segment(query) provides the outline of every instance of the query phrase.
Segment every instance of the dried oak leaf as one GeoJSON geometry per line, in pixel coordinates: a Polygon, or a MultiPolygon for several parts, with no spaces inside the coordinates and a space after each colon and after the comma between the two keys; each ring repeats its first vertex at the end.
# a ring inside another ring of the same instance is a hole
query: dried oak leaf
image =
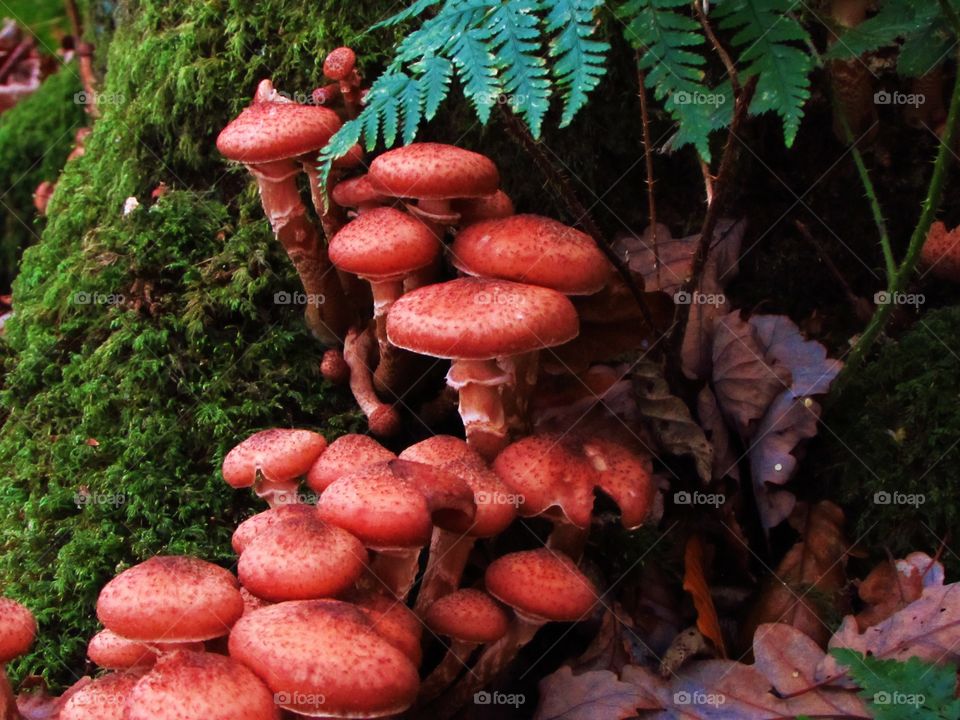
{"type": "Polygon", "coordinates": [[[699,477],[706,483],[710,481],[712,476],[714,451],[703,430],[694,420],[686,404],[671,393],[660,365],[650,361],[641,361],[633,368],[633,384],[636,395],[636,404],[642,416],[647,422],[660,446],[668,453],[676,455],[689,455],[693,458],[699,477]]]}
{"type": "Polygon", "coordinates": [[[798,506],[793,517],[800,526],[801,539],[788,551],[772,576],[765,581],[757,601],[744,625],[743,632],[747,638],[754,636],[754,630],[764,623],[785,623],[803,632],[824,648],[831,634],[822,616],[835,613],[845,582],[845,569],[848,545],[843,533],[844,515],[839,507],[828,501],[822,501],[811,507],[798,506]]]}
{"type": "Polygon", "coordinates": [[[704,550],[703,543],[699,536],[694,534],[687,540],[684,556],[684,564],[683,589],[691,595],[697,614],[697,627],[701,633],[713,643],[723,658],[727,656],[719,620],[704,570],[704,550]]]}
{"type": "Polygon", "coordinates": [[[790,373],[786,366],[778,362],[767,363],[763,350],[756,338],[753,325],[742,319],[738,310],[716,318],[712,351],[713,369],[713,385],[720,408],[743,437],[753,436],[753,423],[763,417],[777,395],[790,386],[790,373]]]}
{"type": "MultiPolygon", "coordinates": [[[[921,597],[885,620],[861,633],[854,616],[847,616],[829,643],[829,648],[848,648],[879,659],[905,660],[911,657],[934,663],[953,662],[960,660],[960,582],[946,585],[932,585],[924,588],[921,597]]],[[[826,656],[817,669],[817,680],[828,681],[843,675],[843,667],[831,656],[826,656]]]]}
{"type": "Polygon", "coordinates": [[[826,348],[818,342],[805,339],[797,325],[788,317],[780,315],[753,315],[748,322],[755,328],[755,335],[767,359],[778,361],[788,368],[792,377],[790,389],[794,396],[799,398],[811,395],[825,394],[844,365],[841,361],[828,358],[826,348]]]}
{"type": "Polygon", "coordinates": [[[534,718],[540,720],[622,720],[636,716],[639,710],[658,708],[656,702],[639,686],[619,680],[614,672],[602,670],[588,672],[575,676],[567,665],[542,680],[539,686],[541,701],[534,718]]]}
{"type": "Polygon", "coordinates": [[[634,652],[636,645],[640,642],[631,620],[619,603],[614,602],[612,608],[605,611],[602,618],[600,628],[587,648],[571,665],[578,673],[597,670],[609,670],[619,674],[623,667],[632,662],[640,662],[642,658],[639,654],[634,652]]]}
{"type": "Polygon", "coordinates": [[[713,452],[711,476],[713,480],[718,480],[728,476],[736,480],[740,480],[740,475],[737,455],[733,448],[729,429],[723,418],[715,395],[708,386],[704,386],[698,395],[697,402],[697,414],[706,437],[712,448],[713,452]]]}
{"type": "Polygon", "coordinates": [[[920,598],[925,587],[944,584],[944,569],[941,563],[922,552],[915,552],[900,560],[887,560],[877,565],[858,586],[858,595],[867,607],[856,616],[859,629],[863,631],[869,627],[883,621],[910,603],[920,598]]]}

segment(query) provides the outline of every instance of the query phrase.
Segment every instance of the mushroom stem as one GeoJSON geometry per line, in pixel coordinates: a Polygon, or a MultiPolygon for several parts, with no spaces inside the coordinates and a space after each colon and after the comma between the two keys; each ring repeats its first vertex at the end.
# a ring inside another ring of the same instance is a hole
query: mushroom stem
{"type": "Polygon", "coordinates": [[[254,488],[255,494],[266,502],[271,509],[282,505],[297,504],[300,500],[298,491],[299,487],[299,481],[275,481],[267,479],[258,471],[257,478],[254,488]]]}
{"type": "Polygon", "coordinates": [[[299,275],[307,296],[306,323],[317,339],[326,344],[338,344],[346,325],[343,315],[344,302],[342,289],[313,224],[308,217],[296,183],[299,165],[291,160],[282,160],[274,162],[247,166],[258,182],[262,205],[275,235],[287,252],[299,275]]]}
{"type": "Polygon", "coordinates": [[[4,668],[0,665],[0,720],[19,720],[21,717],[17,707],[15,697],[4,668]]]}
{"type": "Polygon", "coordinates": [[[420,548],[380,549],[374,548],[375,556],[371,563],[371,571],[376,577],[389,591],[392,595],[400,601],[405,600],[414,584],[419,567],[420,548]]]}
{"type": "Polygon", "coordinates": [[[493,459],[508,443],[508,429],[503,399],[504,388],[512,383],[512,373],[503,370],[496,359],[482,360],[455,359],[447,376],[447,383],[459,391],[459,410],[465,429],[467,443],[489,461],[493,459]]]}
{"type": "Polygon", "coordinates": [[[384,281],[371,281],[374,307],[374,317],[379,354],[379,359],[374,376],[374,388],[383,393],[396,393],[396,387],[399,376],[403,374],[399,366],[402,362],[402,352],[388,341],[386,328],[389,311],[394,302],[402,296],[404,291],[403,279],[384,281]]]}
{"type": "Polygon", "coordinates": [[[440,720],[449,720],[468,702],[475,692],[484,687],[515,659],[521,648],[530,642],[545,622],[540,620],[526,619],[518,615],[508,631],[502,638],[485,649],[476,663],[459,683],[440,702],[435,715],[440,720]]]}
{"type": "Polygon", "coordinates": [[[561,519],[555,522],[546,544],[549,549],[564,553],[576,562],[583,554],[590,528],[581,528],[574,524],[561,519]]]}
{"type": "Polygon", "coordinates": [[[448,650],[441,661],[422,682],[418,698],[418,704],[423,705],[435,699],[460,675],[463,670],[468,668],[467,663],[478,644],[461,640],[453,639],[448,650]]]}
{"type": "Polygon", "coordinates": [[[381,401],[374,390],[369,362],[372,346],[372,342],[369,330],[360,331],[352,327],[348,332],[344,342],[344,359],[350,370],[350,388],[358,404],[368,419],[369,428],[374,435],[387,436],[394,434],[399,430],[400,420],[396,408],[381,401]]]}
{"type": "Polygon", "coordinates": [[[475,537],[452,532],[435,527],[432,536],[428,560],[415,606],[415,612],[422,617],[427,610],[435,601],[457,589],[471,551],[475,543],[475,537]]]}

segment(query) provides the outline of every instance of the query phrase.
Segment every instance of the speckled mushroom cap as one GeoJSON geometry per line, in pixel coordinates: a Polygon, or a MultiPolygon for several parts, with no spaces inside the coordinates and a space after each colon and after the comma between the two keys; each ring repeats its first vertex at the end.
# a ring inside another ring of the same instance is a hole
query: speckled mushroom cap
{"type": "Polygon", "coordinates": [[[102,676],[85,685],[70,695],[57,716],[58,720],[124,720],[124,713],[127,701],[133,688],[139,680],[140,676],[128,673],[114,672],[102,676]]]}
{"type": "Polygon", "coordinates": [[[568,521],[581,528],[589,527],[594,501],[594,489],[599,488],[609,495],[621,508],[623,525],[628,528],[638,528],[648,516],[653,505],[656,490],[652,477],[651,459],[614,441],[595,437],[585,438],[572,435],[561,437],[549,434],[540,434],[523,438],[504,449],[494,461],[494,470],[504,483],[523,499],[518,512],[525,517],[544,514],[556,506],[568,521]]]}
{"type": "Polygon", "coordinates": [[[580,330],[577,315],[571,302],[562,294],[546,288],[500,280],[462,278],[447,282],[425,286],[406,294],[393,304],[387,322],[388,339],[395,346],[429,356],[452,359],[484,360],[520,354],[558,345],[573,339],[580,330]]]}
{"type": "Polygon", "coordinates": [[[332,483],[339,478],[364,466],[396,459],[396,455],[384,447],[374,439],[366,435],[348,434],[341,437],[332,442],[327,450],[314,464],[308,472],[306,480],[308,486],[317,493],[321,493],[332,483]]]}
{"type": "Polygon", "coordinates": [[[483,197],[457,200],[452,203],[453,209],[460,214],[460,225],[465,226],[477,222],[510,216],[514,214],[514,206],[510,197],[501,190],[497,190],[494,194],[483,197]]]}
{"type": "Polygon", "coordinates": [[[181,642],[205,640],[225,635],[244,610],[237,579],[224,568],[196,558],[183,556],[157,556],[126,570],[109,582],[101,591],[97,605],[97,616],[105,627],[125,638],[150,642],[181,642]]]}
{"type": "Polygon", "coordinates": [[[509,619],[504,611],[491,596],[484,592],[473,589],[462,589],[444,596],[434,602],[428,609],[424,617],[427,626],[436,634],[471,643],[481,644],[494,642],[502,637],[508,629],[509,619]]]}
{"type": "Polygon", "coordinates": [[[485,576],[486,590],[494,597],[513,608],[520,615],[530,619],[552,621],[580,621],[598,602],[599,594],[591,581],[581,573],[573,561],[565,555],[544,549],[511,553],[496,560],[488,566],[485,576]]]}
{"type": "Polygon", "coordinates": [[[415,666],[419,667],[422,657],[421,641],[423,626],[411,609],[395,598],[378,592],[368,592],[355,598],[350,598],[362,612],[366,614],[376,631],[393,646],[403,651],[415,666]]]}
{"type": "Polygon", "coordinates": [[[268,481],[283,482],[292,480],[305,474],[328,445],[322,435],[308,430],[275,428],[258,432],[245,439],[228,453],[223,462],[222,473],[227,483],[236,488],[250,487],[254,485],[258,470],[268,481]]]}
{"type": "Polygon", "coordinates": [[[276,526],[304,519],[315,519],[315,506],[298,503],[278,506],[256,514],[240,523],[234,532],[232,538],[232,547],[237,554],[241,555],[252,540],[261,533],[276,526]]]}
{"type": "Polygon", "coordinates": [[[154,669],[140,679],[129,694],[124,720],[279,720],[280,712],[269,689],[249,668],[232,658],[212,653],[179,651],[159,659],[154,669]]]}
{"type": "Polygon", "coordinates": [[[375,191],[371,186],[366,175],[343,180],[336,184],[331,193],[331,197],[334,203],[342,207],[355,208],[363,204],[385,202],[388,198],[375,191]]]}
{"type": "Polygon", "coordinates": [[[325,490],[317,505],[320,518],[347,530],[363,541],[366,546],[376,549],[394,549],[422,547],[429,542],[434,524],[461,531],[471,525],[475,512],[472,491],[460,477],[426,465],[402,460],[393,460],[366,466],[340,478],[325,490]]]}
{"type": "Polygon", "coordinates": [[[298,103],[266,101],[252,103],[222,130],[216,142],[218,150],[228,159],[250,165],[298,157],[312,151],[316,151],[324,146],[341,125],[340,117],[332,110],[315,105],[303,105],[298,103]]]}
{"type": "Polygon", "coordinates": [[[345,530],[321,521],[312,507],[311,516],[278,524],[258,534],[248,545],[240,558],[238,572],[240,582],[257,597],[276,602],[290,600],[316,599],[336,596],[353,585],[360,575],[368,559],[366,551],[361,541],[345,530]]]}
{"type": "Polygon", "coordinates": [[[468,198],[491,195],[497,191],[499,184],[499,175],[495,164],[483,155],[451,145],[435,143],[415,143],[380,154],[370,165],[368,176],[374,189],[383,194],[394,197],[440,199],[468,198]]]}
{"type": "Polygon", "coordinates": [[[258,610],[241,619],[230,634],[229,654],[249,667],[267,683],[282,707],[304,715],[328,717],[382,717],[400,713],[413,703],[419,688],[418,670],[407,656],[378,633],[368,615],[351,604],[330,600],[285,602],[258,610]]]}
{"type": "Polygon", "coordinates": [[[37,630],[36,620],[31,612],[23,605],[11,599],[5,598],[0,598],[0,665],[5,664],[11,660],[26,653],[34,641],[37,630]]]}
{"type": "Polygon", "coordinates": [[[456,268],[469,275],[505,279],[551,288],[568,295],[588,295],[600,291],[610,279],[612,267],[588,235],[550,218],[535,215],[523,214],[476,223],[465,228],[458,234],[451,248],[451,259],[456,268]]]}
{"type": "Polygon", "coordinates": [[[466,533],[475,537],[493,537],[507,528],[517,515],[515,496],[512,492],[489,467],[482,457],[462,439],[450,436],[432,436],[409,447],[400,453],[400,459],[413,461],[436,466],[461,477],[473,491],[476,512],[473,523],[466,533]]]}
{"type": "Polygon", "coordinates": [[[97,665],[102,668],[113,670],[122,670],[145,669],[150,668],[156,661],[156,652],[145,643],[121,637],[109,630],[103,630],[92,637],[88,644],[87,651],[88,658],[97,665]]]}
{"type": "Polygon", "coordinates": [[[354,51],[348,47],[340,47],[331,51],[327,56],[323,64],[323,71],[325,76],[333,80],[339,81],[344,79],[354,70],[356,63],[356,56],[354,51]]]}
{"type": "Polygon", "coordinates": [[[395,280],[431,264],[440,253],[440,243],[435,234],[420,220],[408,214],[389,207],[380,207],[364,212],[344,226],[330,241],[329,250],[330,260],[338,269],[371,280],[395,280]]]}

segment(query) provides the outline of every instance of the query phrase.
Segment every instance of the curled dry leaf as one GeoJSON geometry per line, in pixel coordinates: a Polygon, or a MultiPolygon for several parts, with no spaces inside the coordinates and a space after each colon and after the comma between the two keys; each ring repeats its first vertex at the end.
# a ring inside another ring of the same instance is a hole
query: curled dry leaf
{"type": "Polygon", "coordinates": [[[920,598],[925,587],[943,585],[944,581],[944,569],[941,563],[922,552],[915,552],[900,560],[888,560],[877,565],[859,585],[858,594],[867,607],[856,616],[858,626],[861,631],[886,619],[910,603],[920,598]]]}
{"type": "Polygon", "coordinates": [[[801,398],[805,396],[824,394],[828,392],[831,385],[843,366],[841,361],[828,358],[826,348],[818,342],[805,339],[796,324],[786,316],[778,315],[753,315],[748,322],[755,328],[755,335],[768,361],[777,361],[789,369],[792,379],[790,390],[794,397],[801,398]]]}
{"type": "Polygon", "coordinates": [[[661,659],[659,666],[660,676],[666,678],[676,674],[685,664],[697,657],[715,657],[715,649],[697,627],[689,627],[675,637],[661,659]]]}
{"type": "Polygon", "coordinates": [[[794,514],[802,537],[787,553],[772,576],[765,581],[758,599],[742,629],[746,638],[752,637],[756,628],[765,623],[783,623],[795,627],[813,639],[821,646],[826,646],[831,634],[823,616],[835,615],[845,582],[845,569],[848,545],[843,533],[844,515],[839,507],[827,500],[810,507],[799,506],[794,514]]]}
{"type": "Polygon", "coordinates": [[[704,570],[704,547],[699,535],[690,535],[685,546],[683,587],[692,597],[697,614],[697,627],[700,632],[711,641],[722,657],[727,656],[719,620],[704,570]]]}
{"type": "Polygon", "coordinates": [[[704,386],[698,395],[697,402],[697,413],[705,435],[713,450],[711,477],[715,481],[727,476],[739,481],[740,477],[737,454],[734,450],[729,430],[723,418],[715,395],[708,386],[704,386]]]}
{"type": "Polygon", "coordinates": [[[645,360],[638,363],[633,370],[633,384],[636,395],[636,404],[642,416],[647,423],[660,446],[670,454],[692,456],[697,472],[703,482],[709,482],[712,475],[714,451],[703,430],[694,420],[686,404],[671,393],[659,364],[645,360]]]}
{"type": "Polygon", "coordinates": [[[641,661],[641,657],[635,650],[640,642],[632,622],[619,603],[613,602],[612,609],[606,609],[602,618],[600,628],[583,654],[572,663],[574,669],[579,673],[595,670],[610,670],[618,674],[628,663],[641,661]]]}
{"type": "Polygon", "coordinates": [[[542,699],[535,715],[535,720],[618,720],[634,717],[640,709],[657,709],[658,703],[637,685],[619,680],[616,674],[610,671],[591,671],[575,676],[569,667],[565,666],[540,681],[540,695],[542,699]]]}

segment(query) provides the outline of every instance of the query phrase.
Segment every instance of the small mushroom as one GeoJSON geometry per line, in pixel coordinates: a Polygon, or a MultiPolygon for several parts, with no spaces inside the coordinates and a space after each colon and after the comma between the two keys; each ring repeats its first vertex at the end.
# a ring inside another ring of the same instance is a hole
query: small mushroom
{"type": "Polygon", "coordinates": [[[383,206],[389,199],[372,188],[366,175],[340,181],[334,187],[331,194],[332,201],[342,207],[355,210],[358,215],[373,209],[383,206]]]}
{"type": "Polygon", "coordinates": [[[264,679],[281,707],[299,714],[315,717],[355,717],[372,718],[396,715],[411,707],[420,684],[417,669],[406,654],[377,632],[374,621],[361,609],[344,602],[332,600],[284,602],[254,611],[240,620],[230,634],[229,655],[244,664],[264,679]]]}
{"type": "Polygon", "coordinates": [[[36,636],[37,626],[34,616],[25,606],[11,599],[0,597],[0,718],[14,718],[18,717],[15,699],[5,671],[5,665],[28,651],[36,636]]]}
{"type": "Polygon", "coordinates": [[[241,522],[233,533],[231,543],[235,553],[240,556],[255,537],[277,525],[283,525],[305,519],[314,519],[316,511],[312,505],[304,504],[291,504],[287,505],[281,505],[256,514],[241,522]]]}
{"type": "Polygon", "coordinates": [[[523,383],[532,384],[539,351],[569,341],[577,335],[580,326],[573,304],[563,295],[551,289],[501,280],[461,279],[424,287],[407,294],[395,303],[387,320],[388,337],[393,345],[413,352],[453,360],[446,382],[459,391],[460,413],[466,432],[467,442],[485,458],[492,459],[509,441],[510,424],[522,425],[522,419],[507,419],[503,397],[518,385],[517,366],[524,369],[523,383]]]}
{"type": "Polygon", "coordinates": [[[95,679],[80,688],[67,699],[56,718],[60,720],[126,720],[125,710],[128,699],[134,687],[140,679],[141,675],[124,672],[112,672],[95,679]]]}
{"type": "Polygon", "coordinates": [[[369,429],[375,436],[388,437],[397,434],[400,429],[400,416],[395,407],[380,400],[374,387],[372,370],[370,365],[374,342],[370,328],[362,330],[351,328],[347,333],[344,343],[344,359],[350,370],[350,388],[355,400],[367,419],[369,429]]]}
{"type": "Polygon", "coordinates": [[[203,650],[204,646],[201,642],[185,643],[165,643],[161,645],[155,645],[122,637],[109,630],[102,630],[91,638],[88,644],[87,651],[88,658],[99,667],[110,670],[122,671],[137,675],[143,674],[154,665],[160,648],[164,652],[172,652],[179,649],[203,650]]]}
{"type": "Polygon", "coordinates": [[[347,434],[332,442],[325,453],[320,456],[308,472],[306,480],[308,486],[319,495],[332,483],[341,477],[368,465],[385,462],[398,458],[395,454],[367,435],[347,434]]]}
{"type": "Polygon", "coordinates": [[[344,101],[345,110],[349,118],[355,118],[359,112],[360,100],[360,89],[361,79],[356,70],[356,55],[350,47],[339,47],[330,52],[324,61],[323,68],[324,76],[338,83],[340,94],[344,101]]]}
{"type": "Polygon", "coordinates": [[[273,694],[259,677],[244,665],[229,657],[205,652],[179,651],[160,658],[155,667],[134,685],[127,699],[124,720],[280,720],[280,713],[273,694]]]}
{"type": "Polygon", "coordinates": [[[125,638],[154,644],[202,641],[226,635],[244,610],[237,579],[227,570],[197,558],[182,556],[157,556],[124,571],[107,583],[101,591],[97,603],[97,615],[104,627],[125,638]]]}
{"type": "Polygon", "coordinates": [[[430,630],[436,634],[450,639],[449,649],[441,661],[423,682],[418,699],[421,704],[431,701],[443,692],[462,672],[474,651],[480,646],[498,641],[506,634],[509,626],[509,617],[494,599],[484,592],[473,589],[463,589],[444,596],[432,604],[426,613],[424,620],[430,630]]]}
{"type": "Polygon", "coordinates": [[[458,200],[454,200],[451,205],[453,209],[459,216],[459,226],[465,227],[478,222],[511,216],[514,212],[514,206],[510,197],[503,190],[497,190],[494,194],[483,197],[458,200]]]}
{"type": "Polygon", "coordinates": [[[326,448],[326,442],[322,435],[311,431],[298,429],[269,429],[255,433],[233,448],[224,458],[222,472],[225,481],[234,488],[252,487],[258,496],[266,500],[271,507],[298,502],[297,492],[300,480],[326,448]]]}
{"type": "Polygon", "coordinates": [[[414,143],[383,153],[372,161],[367,176],[374,190],[386,196],[400,198],[413,198],[419,202],[409,209],[424,220],[443,225],[455,225],[459,220],[459,216],[450,205],[452,200],[488,197],[498,190],[499,174],[494,163],[483,155],[451,145],[435,143],[414,143]]]}

